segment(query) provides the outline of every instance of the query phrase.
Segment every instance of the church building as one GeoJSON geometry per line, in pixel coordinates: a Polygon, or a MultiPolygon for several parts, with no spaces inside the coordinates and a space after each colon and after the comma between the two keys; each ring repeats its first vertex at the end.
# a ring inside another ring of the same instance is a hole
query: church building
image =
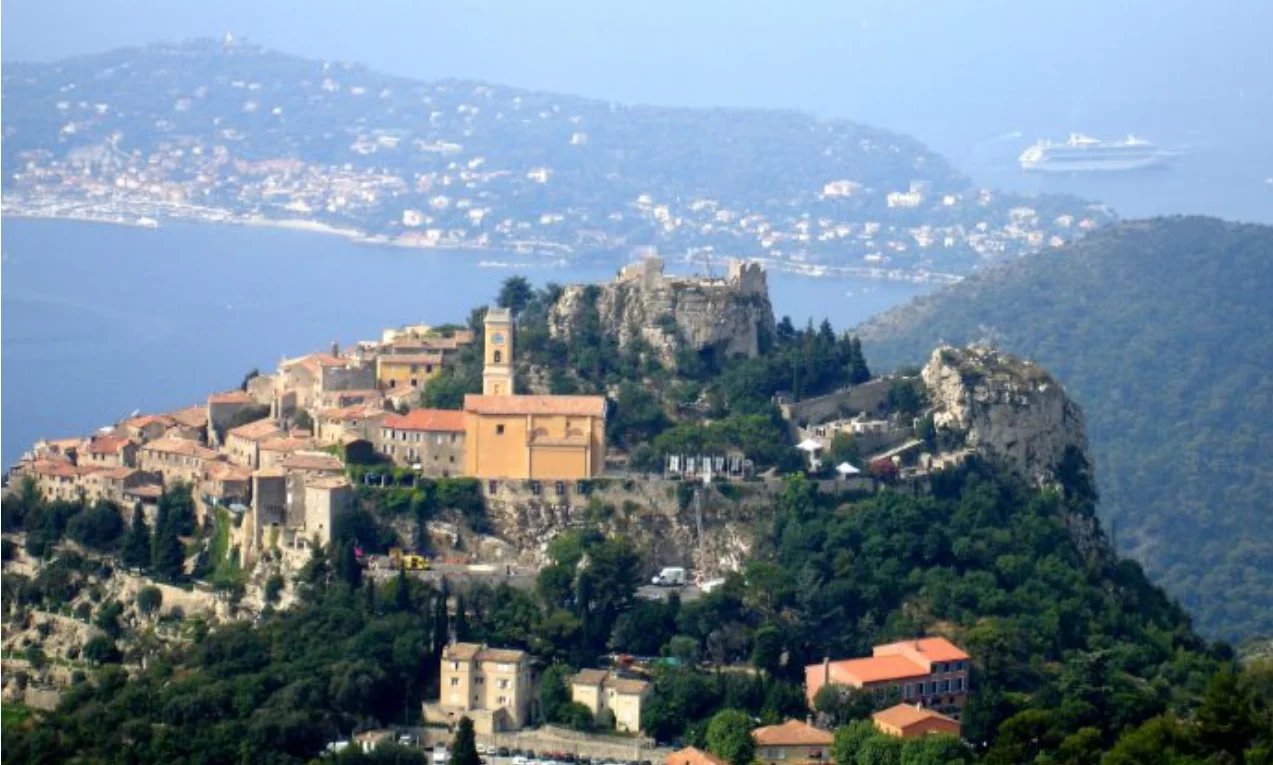
{"type": "Polygon", "coordinates": [[[516,395],[513,357],[515,328],[510,310],[493,308],[488,310],[485,322],[485,347],[482,395],[467,395],[464,402],[465,424],[465,474],[482,479],[575,480],[597,476],[604,469],[606,399],[601,396],[516,395]]]}

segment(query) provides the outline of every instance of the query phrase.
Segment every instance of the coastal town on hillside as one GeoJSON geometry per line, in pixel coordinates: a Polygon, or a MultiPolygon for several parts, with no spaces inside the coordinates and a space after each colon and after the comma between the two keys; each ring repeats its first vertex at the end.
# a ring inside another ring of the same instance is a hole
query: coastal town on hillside
{"type": "MultiPolygon", "coordinates": [[[[1027,196],[973,186],[915,141],[855,124],[811,119],[793,138],[765,140],[763,131],[705,147],[701,135],[732,129],[716,115],[625,108],[627,118],[649,123],[647,131],[617,128],[618,105],[470,83],[405,82],[356,68],[275,56],[237,43],[123,51],[120,62],[78,79],[71,69],[6,72],[5,92],[28,92],[41,106],[7,126],[4,213],[32,217],[81,219],[147,226],[178,220],[300,227],[393,246],[483,250],[492,263],[562,263],[582,257],[615,256],[641,242],[694,263],[712,255],[741,254],[778,269],[816,276],[838,275],[927,282],[950,282],[991,261],[1071,241],[1114,218],[1105,207],[1069,197],[1027,196]],[[288,130],[292,120],[320,120],[332,129],[302,140],[288,130]],[[219,73],[226,64],[241,68],[241,77],[219,73]],[[157,98],[154,82],[168,83],[157,98]],[[756,177],[741,185],[740,171],[756,177]]],[[[775,126],[789,118],[776,112],[775,126]]]]}
{"type": "MultiPolygon", "coordinates": [[[[512,308],[492,306],[474,314],[470,325],[410,325],[384,330],[379,338],[283,360],[274,372],[249,374],[238,389],[212,393],[200,404],[167,412],[135,415],[84,437],[39,440],[6,475],[6,490],[52,507],[91,507],[153,528],[156,551],[175,496],[191,503],[193,534],[180,539],[172,571],[195,587],[183,589],[133,570],[112,575],[126,588],[162,587],[162,614],[199,612],[232,623],[296,602],[301,580],[324,555],[349,558],[372,582],[411,576],[449,590],[495,585],[535,591],[559,541],[611,513],[646,514],[641,535],[651,554],[635,565],[655,574],[633,594],[651,603],[705,599],[739,572],[743,554],[725,508],[748,503],[762,513],[789,487],[791,474],[840,496],[870,497],[887,486],[930,492],[921,479],[963,464],[972,453],[962,442],[933,432],[933,418],[966,417],[948,408],[970,396],[958,389],[928,403],[917,385],[997,381],[998,356],[991,351],[938,352],[922,377],[871,377],[819,396],[778,396],[772,405],[786,423],[785,467],[759,470],[739,447],[665,454],[654,471],[608,437],[607,424],[616,403],[610,396],[527,392],[543,384],[518,364],[518,316],[512,308]],[[459,508],[468,496],[482,508],[476,525],[463,511],[436,517],[406,533],[395,524],[391,550],[365,551],[344,523],[399,490],[426,484],[459,508]],[[480,393],[465,393],[456,410],[424,407],[428,386],[461,362],[480,365],[480,393]],[[227,565],[246,592],[198,580],[208,554],[204,541],[217,546],[212,567],[227,565]]],[[[543,665],[523,647],[456,642],[454,634],[440,656],[440,696],[421,705],[422,726],[361,731],[354,741],[331,741],[333,748],[403,741],[445,747],[462,719],[472,724],[484,753],[517,762],[642,762],[653,755],[672,765],[720,761],[692,747],[671,751],[645,733],[642,709],[651,702],[653,671],[669,658],[617,654],[568,678],[571,703],[587,710],[586,734],[545,725],[537,689],[543,665]]],[[[824,710],[864,700],[876,734],[907,739],[938,732],[958,736],[969,687],[969,655],[940,633],[875,645],[870,657],[828,656],[803,670],[809,716],[751,730],[758,759],[771,765],[824,762],[835,723],[824,710]]],[[[677,355],[658,341],[688,337],[754,360],[771,325],[764,269],[735,261],[724,278],[664,276],[660,258],[650,256],[623,269],[610,285],[572,285],[559,291],[553,310],[566,310],[579,295],[627,301],[631,310],[659,309],[618,333],[643,332],[649,353],[677,355]]],[[[1053,460],[1061,445],[1040,443],[1024,424],[1005,448],[981,443],[1010,461],[1018,444],[1029,444],[1020,461],[1053,460]]],[[[51,563],[6,532],[6,570],[37,574],[51,563]]],[[[1055,390],[1047,377],[1025,365],[992,398],[1055,390]]],[[[43,685],[27,685],[27,704],[53,704],[62,693],[53,671],[43,685]]],[[[6,657],[43,639],[29,626],[6,634],[6,657]]],[[[749,671],[708,655],[693,661],[723,671],[749,671]]],[[[459,594],[450,607],[465,617],[459,594]]]]}

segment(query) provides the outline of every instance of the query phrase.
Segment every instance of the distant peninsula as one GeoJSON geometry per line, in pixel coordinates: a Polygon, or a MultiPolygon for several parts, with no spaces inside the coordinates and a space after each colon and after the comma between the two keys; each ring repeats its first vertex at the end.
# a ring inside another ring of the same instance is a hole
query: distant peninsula
{"type": "Polygon", "coordinates": [[[1073,197],[1009,194],[979,187],[913,138],[863,125],[788,111],[632,106],[464,80],[420,81],[381,74],[356,65],[303,59],[239,43],[198,41],[127,49],[51,63],[5,65],[4,74],[3,211],[10,215],[86,219],[147,226],[180,220],[298,226],[396,246],[489,250],[551,260],[625,257],[636,244],[657,246],[668,258],[701,261],[714,255],[755,258],[774,270],[916,281],[954,281],[986,262],[1068,242],[1114,219],[1109,209],[1073,197]]]}

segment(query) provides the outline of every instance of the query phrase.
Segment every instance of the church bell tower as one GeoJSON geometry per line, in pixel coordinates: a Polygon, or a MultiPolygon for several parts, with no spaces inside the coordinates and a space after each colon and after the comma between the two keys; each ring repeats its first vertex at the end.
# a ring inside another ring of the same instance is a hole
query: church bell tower
{"type": "Polygon", "coordinates": [[[513,324],[510,309],[492,307],[488,309],[484,322],[485,336],[485,352],[483,378],[483,395],[514,395],[513,354],[513,324]]]}

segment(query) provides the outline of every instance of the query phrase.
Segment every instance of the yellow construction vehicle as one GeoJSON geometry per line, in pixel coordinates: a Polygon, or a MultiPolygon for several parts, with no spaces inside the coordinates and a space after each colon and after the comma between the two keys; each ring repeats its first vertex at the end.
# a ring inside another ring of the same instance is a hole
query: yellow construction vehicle
{"type": "Polygon", "coordinates": [[[413,553],[405,553],[399,548],[396,547],[389,550],[389,556],[390,568],[394,570],[419,571],[429,570],[429,562],[427,558],[421,555],[413,553]]]}

